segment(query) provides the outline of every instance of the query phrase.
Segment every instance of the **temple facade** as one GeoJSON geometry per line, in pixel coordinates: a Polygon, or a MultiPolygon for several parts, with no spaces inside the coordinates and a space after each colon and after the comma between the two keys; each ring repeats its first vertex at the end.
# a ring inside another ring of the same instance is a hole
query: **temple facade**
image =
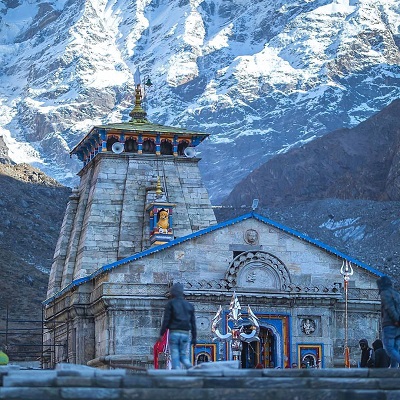
{"type": "Polygon", "coordinates": [[[231,331],[230,305],[234,297],[242,307],[243,332],[255,329],[246,309],[249,305],[258,321],[257,341],[243,342],[239,357],[243,368],[253,368],[258,364],[283,368],[305,361],[309,367],[330,367],[345,366],[345,348],[349,346],[352,366],[359,360],[358,340],[364,337],[371,341],[380,336],[380,305],[376,284],[380,272],[322,243],[258,214],[256,209],[239,217],[218,223],[199,172],[196,148],[209,134],[150,123],[142,106],[142,88],[140,82],[136,86],[136,102],[129,122],[95,126],[70,152],[83,162],[79,187],[73,191],[67,207],[53,261],[45,306],[46,330],[44,336],[44,348],[49,352],[44,365],[50,368],[61,361],[108,368],[110,364],[143,366],[149,368],[154,366],[153,346],[158,338],[163,312],[170,286],[175,282],[183,282],[187,299],[195,305],[198,331],[198,344],[190,349],[193,363],[231,359],[234,355],[230,342],[215,338],[215,323],[221,335],[231,331]],[[214,317],[221,305],[221,313],[217,323],[214,317]]]}

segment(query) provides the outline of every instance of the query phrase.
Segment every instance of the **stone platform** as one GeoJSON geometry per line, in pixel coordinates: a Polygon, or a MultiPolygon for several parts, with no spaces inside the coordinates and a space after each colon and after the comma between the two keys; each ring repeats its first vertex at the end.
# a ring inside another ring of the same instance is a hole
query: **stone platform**
{"type": "Polygon", "coordinates": [[[260,399],[289,400],[400,400],[400,369],[259,369],[249,370],[226,367],[196,368],[189,370],[153,370],[141,371],[129,369],[121,369],[103,370],[71,364],[63,364],[55,370],[24,370],[12,366],[0,367],[0,399],[14,400],[58,400],[62,399],[89,400],[95,399],[120,400],[136,399],[145,400],[229,400],[235,399],[246,400],[260,399]]]}

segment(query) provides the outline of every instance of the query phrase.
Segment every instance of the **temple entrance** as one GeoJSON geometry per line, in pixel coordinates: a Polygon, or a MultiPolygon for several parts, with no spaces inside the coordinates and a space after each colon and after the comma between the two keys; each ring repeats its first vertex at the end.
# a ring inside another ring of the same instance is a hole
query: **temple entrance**
{"type": "Polygon", "coordinates": [[[276,366],[275,345],[275,338],[272,331],[269,329],[264,327],[260,327],[259,337],[261,342],[251,342],[249,343],[243,342],[241,357],[241,368],[273,368],[276,366]]]}

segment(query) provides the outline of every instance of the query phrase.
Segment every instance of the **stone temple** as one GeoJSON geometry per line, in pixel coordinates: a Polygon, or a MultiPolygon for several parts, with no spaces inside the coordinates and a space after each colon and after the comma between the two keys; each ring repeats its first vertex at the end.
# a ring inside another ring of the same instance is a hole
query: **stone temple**
{"type": "Polygon", "coordinates": [[[207,138],[209,134],[150,123],[142,106],[142,87],[140,83],[136,85],[135,102],[130,121],[96,126],[70,152],[82,161],[79,187],[73,191],[67,207],[53,261],[45,304],[45,323],[44,348],[48,353],[44,366],[50,368],[65,362],[108,368],[110,364],[153,368],[153,346],[158,338],[163,312],[170,286],[175,282],[184,283],[186,298],[195,305],[199,342],[190,349],[193,363],[232,359],[232,350],[228,342],[215,340],[211,330],[212,320],[221,305],[222,312],[218,330],[225,333],[231,328],[229,305],[234,293],[242,306],[243,321],[245,325],[247,305],[259,320],[259,341],[244,343],[241,352],[242,368],[253,368],[257,365],[284,368],[304,360],[312,367],[343,367],[346,343],[350,348],[350,359],[353,364],[359,360],[358,340],[365,337],[371,343],[380,333],[380,304],[376,284],[380,272],[322,243],[258,214],[256,207],[249,213],[218,223],[200,174],[196,146],[207,138]],[[354,272],[345,286],[342,265],[351,266],[354,272]]]}

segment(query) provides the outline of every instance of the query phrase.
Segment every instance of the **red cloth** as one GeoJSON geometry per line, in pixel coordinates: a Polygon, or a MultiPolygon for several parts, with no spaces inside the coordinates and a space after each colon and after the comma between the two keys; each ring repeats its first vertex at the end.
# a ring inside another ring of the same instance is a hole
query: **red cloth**
{"type": "Polygon", "coordinates": [[[168,336],[169,330],[168,330],[164,333],[163,337],[156,342],[153,348],[154,358],[154,368],[157,369],[159,368],[158,360],[160,352],[161,353],[167,353],[168,349],[168,336]]]}
{"type": "Polygon", "coordinates": [[[349,347],[346,347],[345,350],[345,368],[349,368],[351,367],[350,358],[350,351],[349,347]]]}

